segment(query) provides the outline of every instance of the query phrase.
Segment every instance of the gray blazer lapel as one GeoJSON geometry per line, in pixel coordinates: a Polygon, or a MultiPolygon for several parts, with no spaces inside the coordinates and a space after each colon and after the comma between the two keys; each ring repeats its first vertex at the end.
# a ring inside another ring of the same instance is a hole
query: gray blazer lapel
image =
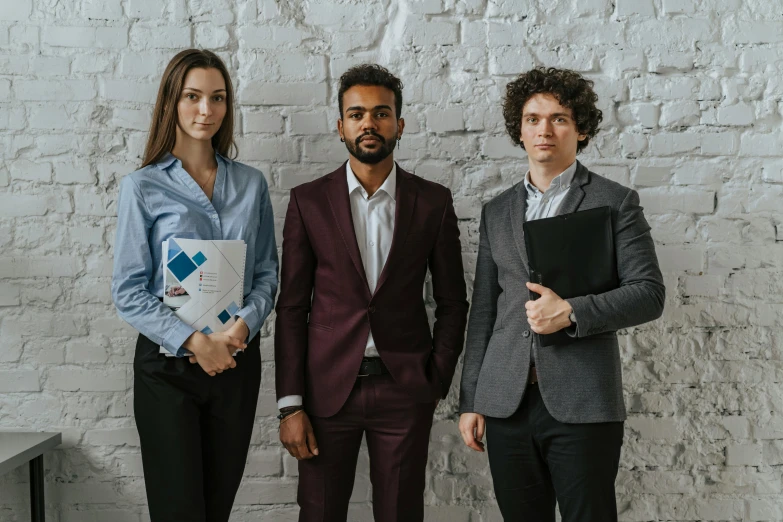
{"type": "Polygon", "coordinates": [[[511,199],[510,212],[510,219],[512,226],[515,243],[520,256],[523,262],[525,271],[528,271],[528,258],[525,245],[523,227],[525,220],[527,205],[527,195],[525,192],[524,182],[519,182],[515,188],[515,193],[511,199]]]}
{"type": "Polygon", "coordinates": [[[582,186],[589,182],[589,170],[577,161],[577,169],[569,189],[556,214],[560,215],[572,213],[576,211],[585,196],[582,186]]]}

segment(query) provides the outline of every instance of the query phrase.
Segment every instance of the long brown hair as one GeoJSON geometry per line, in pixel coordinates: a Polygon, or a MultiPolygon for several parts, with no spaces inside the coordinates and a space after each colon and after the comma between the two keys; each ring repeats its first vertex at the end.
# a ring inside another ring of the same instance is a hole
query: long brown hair
{"type": "Polygon", "coordinates": [[[165,69],[159,88],[144,156],[142,167],[155,163],[172,150],[175,144],[178,115],[177,107],[183,88],[185,79],[189,71],[194,68],[215,68],[222,74],[226,85],[227,112],[219,129],[212,139],[213,148],[224,157],[236,158],[238,149],[233,137],[234,121],[234,92],[228,71],[223,61],[214,53],[207,50],[187,49],[174,56],[165,69]]]}

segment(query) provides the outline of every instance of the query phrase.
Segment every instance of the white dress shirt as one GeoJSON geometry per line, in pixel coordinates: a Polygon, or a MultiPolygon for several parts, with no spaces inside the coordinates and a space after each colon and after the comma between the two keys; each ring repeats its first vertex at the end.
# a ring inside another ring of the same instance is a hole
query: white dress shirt
{"type": "MultiPolygon", "coordinates": [[[[396,164],[394,164],[383,185],[370,197],[351,169],[350,162],[346,162],[346,174],[354,229],[363,265],[371,293],[374,293],[379,279],[388,257],[394,232],[396,204],[396,164]]],[[[292,395],[281,398],[278,402],[278,408],[302,404],[302,396],[292,395]]],[[[371,330],[368,335],[364,357],[379,357],[371,330]]]]}

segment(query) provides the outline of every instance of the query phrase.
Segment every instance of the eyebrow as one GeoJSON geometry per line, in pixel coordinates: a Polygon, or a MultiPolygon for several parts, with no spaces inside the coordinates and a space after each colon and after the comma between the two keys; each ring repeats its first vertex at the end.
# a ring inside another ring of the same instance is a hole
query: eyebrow
{"type": "MultiPolygon", "coordinates": [[[[564,113],[554,113],[549,116],[550,117],[564,117],[573,118],[570,114],[564,113]]],[[[539,114],[533,112],[523,113],[523,117],[532,116],[539,116],[539,114]]]]}
{"type": "MultiPolygon", "coordinates": [[[[195,92],[202,93],[202,91],[198,89],[191,87],[184,87],[183,90],[190,90],[195,92]]],[[[212,92],[215,93],[222,92],[226,92],[226,89],[219,89],[212,92]]]]}
{"type": "MultiPolygon", "coordinates": [[[[346,112],[354,110],[358,110],[363,111],[368,110],[364,107],[362,106],[351,106],[346,109],[346,112]]],[[[378,105],[374,107],[371,110],[386,109],[390,111],[392,110],[390,106],[386,105],[378,105]]]]}

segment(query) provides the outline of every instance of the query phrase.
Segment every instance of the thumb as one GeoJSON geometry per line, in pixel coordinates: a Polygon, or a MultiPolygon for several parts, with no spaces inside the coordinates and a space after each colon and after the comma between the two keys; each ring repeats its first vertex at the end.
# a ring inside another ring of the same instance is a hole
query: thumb
{"type": "Polygon", "coordinates": [[[319,454],[317,443],[314,432],[311,426],[309,426],[306,435],[307,445],[311,452],[315,455],[319,454]]]}
{"type": "Polygon", "coordinates": [[[539,294],[543,295],[543,293],[544,293],[549,290],[549,289],[541,285],[535,283],[529,282],[526,283],[528,289],[539,294]]]}
{"type": "Polygon", "coordinates": [[[243,341],[238,339],[234,337],[229,336],[229,340],[227,344],[228,344],[238,349],[243,349],[247,347],[247,346],[243,341]]]}

